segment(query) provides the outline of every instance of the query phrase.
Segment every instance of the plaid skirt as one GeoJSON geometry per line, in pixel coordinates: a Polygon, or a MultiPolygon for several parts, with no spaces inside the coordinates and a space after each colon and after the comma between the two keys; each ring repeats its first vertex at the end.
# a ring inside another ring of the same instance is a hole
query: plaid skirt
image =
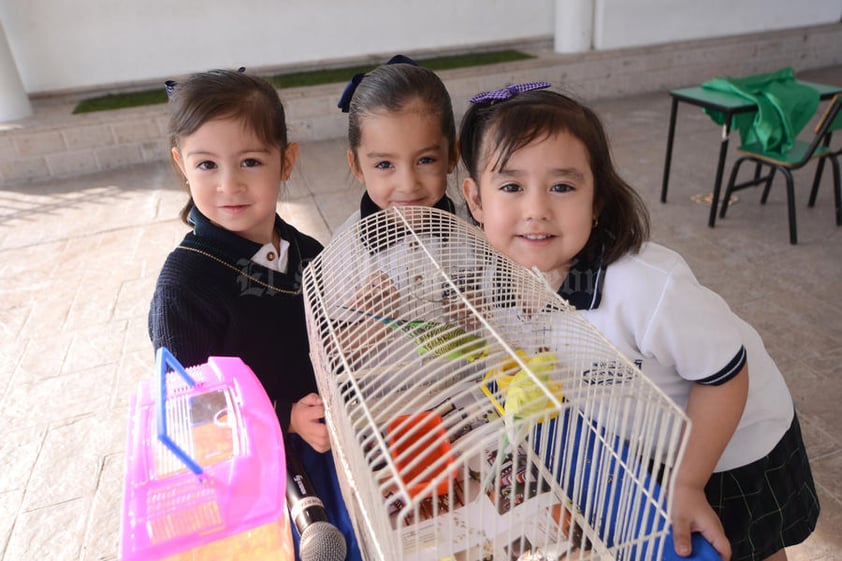
{"type": "Polygon", "coordinates": [[[750,464],[731,470],[713,474],[705,488],[707,498],[720,519],[733,550],[732,561],[761,561],[784,547],[798,544],[807,538],[815,528],[820,509],[809,463],[802,438],[798,419],[796,414],[790,427],[769,455],[750,464]]]}

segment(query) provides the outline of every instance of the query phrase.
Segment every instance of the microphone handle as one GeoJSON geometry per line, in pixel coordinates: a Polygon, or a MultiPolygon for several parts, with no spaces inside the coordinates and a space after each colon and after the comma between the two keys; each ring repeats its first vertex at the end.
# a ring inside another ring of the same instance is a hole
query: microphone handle
{"type": "Polygon", "coordinates": [[[322,501],[318,496],[302,465],[295,444],[285,437],[285,446],[287,469],[287,480],[286,495],[291,517],[301,535],[307,527],[316,522],[329,522],[326,510],[322,501]]]}

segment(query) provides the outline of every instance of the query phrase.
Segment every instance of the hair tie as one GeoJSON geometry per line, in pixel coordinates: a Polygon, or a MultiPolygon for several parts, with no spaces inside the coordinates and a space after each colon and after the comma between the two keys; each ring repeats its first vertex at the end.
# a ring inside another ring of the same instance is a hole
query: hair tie
{"type": "Polygon", "coordinates": [[[173,80],[166,80],[164,86],[165,84],[165,89],[168,99],[171,99],[174,95],[177,84],[177,82],[173,80]]]}
{"type": "MultiPolygon", "coordinates": [[[[350,102],[359,84],[365,76],[365,71],[354,75],[345,87],[341,95],[337,106],[338,106],[344,114],[350,112],[350,102]]],[[[415,66],[419,66],[414,60],[402,54],[398,54],[389,59],[385,64],[387,65],[396,64],[409,64],[415,66]]]]}
{"type": "Polygon", "coordinates": [[[412,59],[411,58],[401,54],[397,54],[390,59],[386,62],[387,65],[396,64],[409,64],[413,66],[418,66],[417,62],[412,59]]]}
{"type": "Polygon", "coordinates": [[[544,81],[532,82],[510,85],[500,89],[484,92],[470,98],[469,102],[476,104],[479,103],[501,101],[509,99],[517,94],[535,90],[543,89],[551,87],[551,83],[544,81]]]}

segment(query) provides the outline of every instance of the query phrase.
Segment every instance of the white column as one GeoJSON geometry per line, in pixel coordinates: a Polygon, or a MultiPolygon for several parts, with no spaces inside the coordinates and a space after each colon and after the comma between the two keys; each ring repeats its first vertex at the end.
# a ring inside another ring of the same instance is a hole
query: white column
{"type": "Polygon", "coordinates": [[[1,22],[0,23],[0,122],[18,120],[33,114],[29,99],[24,89],[1,22]]]}
{"type": "Polygon", "coordinates": [[[589,51],[592,47],[593,22],[594,14],[594,0],[556,0],[554,50],[559,53],[579,53],[589,51]]]}

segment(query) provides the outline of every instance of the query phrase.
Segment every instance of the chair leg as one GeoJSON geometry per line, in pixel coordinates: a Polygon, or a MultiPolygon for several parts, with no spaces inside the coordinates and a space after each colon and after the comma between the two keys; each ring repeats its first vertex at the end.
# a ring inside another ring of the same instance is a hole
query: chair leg
{"type": "MultiPolygon", "coordinates": [[[[813,207],[815,203],[816,198],[825,161],[824,156],[818,160],[816,172],[808,203],[808,207],[813,207]]],[[[832,133],[828,131],[823,140],[822,145],[827,149],[830,145],[832,133]]]]}
{"type": "Polygon", "coordinates": [[[761,197],[761,204],[765,205],[767,201],[770,190],[771,184],[777,170],[777,166],[772,165],[771,168],[770,174],[765,184],[763,193],[761,197]]]}
{"type": "Polygon", "coordinates": [[[810,194],[808,202],[808,207],[814,207],[821,178],[825,161],[826,158],[819,158],[817,163],[817,167],[812,188],[810,194]]]}
{"type": "Polygon", "coordinates": [[[787,199],[789,228],[790,234],[790,244],[797,244],[797,232],[794,191],[793,178],[791,172],[783,167],[781,171],[783,172],[786,178],[787,199]]]}
{"type": "Polygon", "coordinates": [[[757,181],[760,179],[762,170],[762,164],[759,160],[755,162],[755,167],[754,180],[757,181]]]}
{"type": "MultiPolygon", "coordinates": [[[[728,181],[724,195],[722,199],[719,214],[719,218],[724,218],[726,213],[737,175],[742,164],[747,159],[744,157],[738,159],[734,164],[728,181]]],[[[757,174],[757,168],[755,173],[757,174]]]]}
{"type": "Polygon", "coordinates": [[[834,184],[834,197],[836,221],[836,225],[838,226],[842,225],[842,180],[839,162],[835,155],[830,157],[833,170],[834,184]]]}

